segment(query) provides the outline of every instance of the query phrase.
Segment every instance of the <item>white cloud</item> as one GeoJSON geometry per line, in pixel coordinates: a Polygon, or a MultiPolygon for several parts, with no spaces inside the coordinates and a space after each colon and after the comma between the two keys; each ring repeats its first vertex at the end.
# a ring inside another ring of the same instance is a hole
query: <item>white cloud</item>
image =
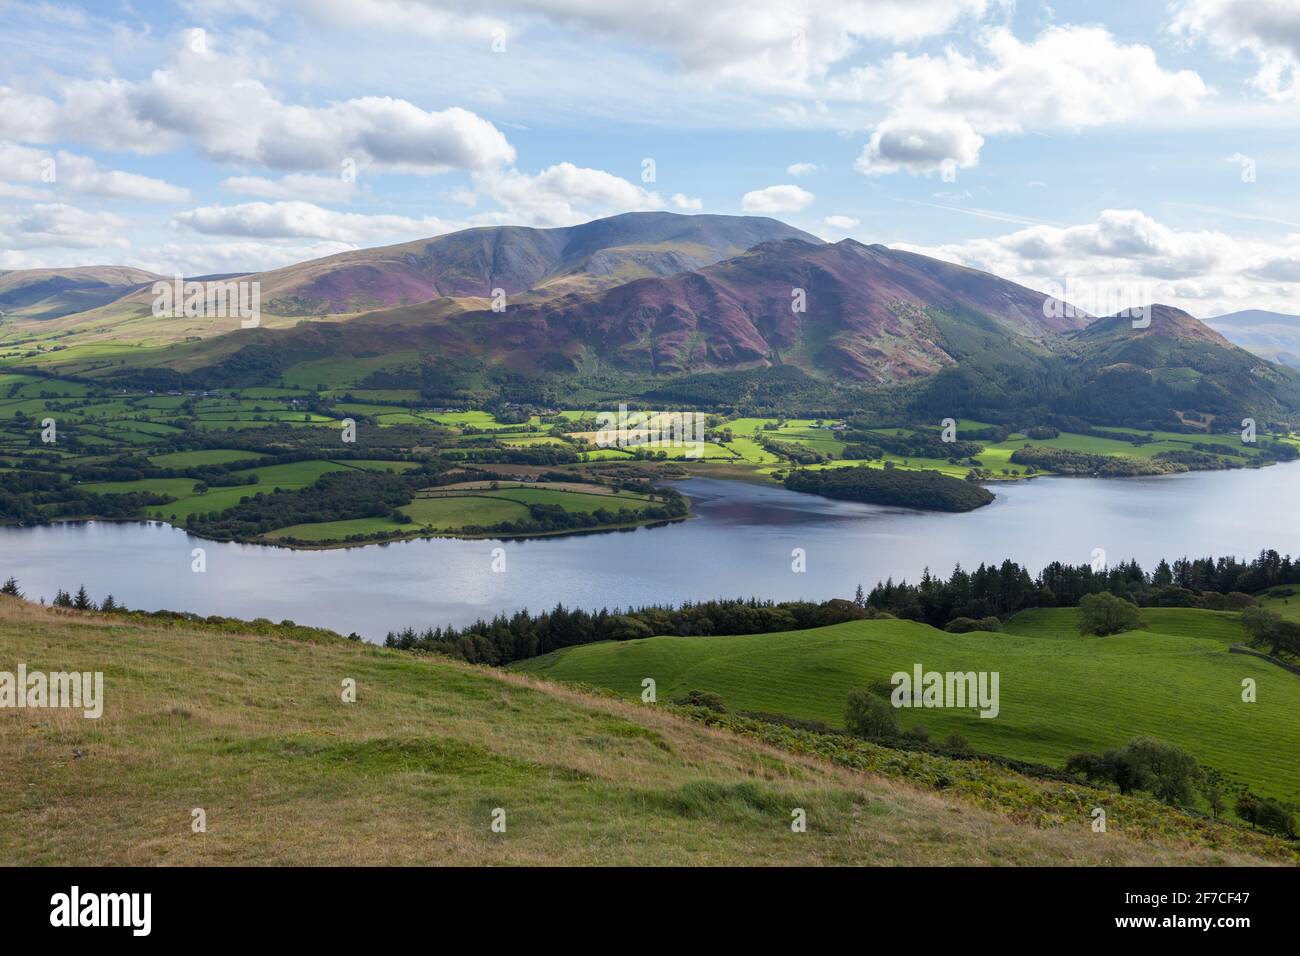
{"type": "Polygon", "coordinates": [[[704,204],[702,199],[690,197],[682,193],[676,193],[671,197],[671,201],[674,207],[681,210],[688,211],[698,211],[702,209],[704,204]]]}
{"type": "Polygon", "coordinates": [[[1087,309],[1087,299],[1104,303],[1119,290],[1141,290],[1141,297],[1178,306],[1200,317],[1251,307],[1295,311],[1300,295],[1300,234],[1273,241],[1240,239],[1216,230],[1179,231],[1163,224],[1143,212],[1131,210],[1104,210],[1094,222],[1064,226],[1036,225],[997,237],[927,247],[900,243],[894,245],[1005,277],[1041,291],[1076,290],[1079,306],[1087,309]]]}
{"type": "Polygon", "coordinates": [[[120,217],[106,212],[89,212],[63,203],[37,203],[24,212],[0,212],[0,245],[13,249],[48,247],[77,248],[112,247],[125,248],[128,244],[122,236],[127,222],[120,217]]]}
{"type": "Polygon", "coordinates": [[[705,4],[655,3],[612,3],[608,0],[301,0],[303,7],[336,25],[363,25],[436,36],[451,34],[476,36],[486,43],[496,30],[508,34],[538,18],[560,27],[576,27],[594,35],[622,37],[670,54],[689,71],[739,79],[769,87],[799,87],[825,75],[830,68],[853,54],[864,41],[908,42],[945,33],[965,18],[979,19],[997,0],[718,0],[705,4]]]}
{"type": "Polygon", "coordinates": [[[868,174],[904,170],[919,172],[941,168],[946,162],[959,167],[975,166],[985,135],[1049,128],[1081,129],[1166,113],[1193,110],[1209,92],[1195,71],[1162,69],[1152,48],[1139,44],[1121,44],[1103,27],[1065,26],[1049,28],[1031,42],[1023,42],[1006,28],[991,28],[980,34],[983,60],[949,48],[942,56],[895,54],[880,64],[852,70],[847,78],[831,83],[841,99],[870,99],[889,105],[893,113],[876,127],[856,167],[868,174]]]}
{"type": "Polygon", "coordinates": [[[356,249],[356,244],[333,241],[310,242],[238,240],[234,241],[184,242],[170,242],[143,248],[134,259],[140,267],[164,275],[184,274],[188,276],[265,271],[356,249]]]}
{"type": "Polygon", "coordinates": [[[291,173],[276,179],[257,176],[230,177],[220,183],[222,190],[231,194],[270,199],[300,200],[330,202],[348,202],[352,197],[356,188],[355,179],[346,179],[341,176],[326,176],[302,173],[291,173]]]}
{"type": "Polygon", "coordinates": [[[880,175],[904,170],[914,173],[927,173],[937,170],[974,167],[985,139],[960,117],[931,116],[927,117],[895,117],[879,124],[854,164],[856,169],[868,175],[880,175]]]}
{"type": "MultiPolygon", "coordinates": [[[[0,180],[23,183],[40,183],[50,186],[50,191],[65,190],[81,195],[151,202],[184,202],[190,199],[189,190],[158,179],[117,170],[104,170],[91,158],[60,149],[57,153],[0,141],[0,180]]],[[[51,197],[40,192],[17,190],[17,194],[45,198],[51,197]]]]}
{"type": "Polygon", "coordinates": [[[793,176],[801,176],[810,174],[816,171],[819,167],[815,164],[810,162],[797,162],[788,166],[786,170],[787,174],[793,176]]]}
{"type": "Polygon", "coordinates": [[[106,149],[150,153],[174,151],[191,141],[205,157],[220,162],[253,163],[284,170],[337,170],[348,160],[360,167],[420,173],[491,169],[514,161],[516,151],[492,123],[459,106],[431,112],[401,98],[367,96],[340,101],[321,108],[282,103],[257,77],[256,66],[240,57],[218,53],[202,31],[192,31],[170,65],[137,82],[120,79],[64,81],[59,100],[0,87],[0,137],[39,143],[76,141],[106,149]]]}
{"type": "Polygon", "coordinates": [[[771,186],[748,192],[742,197],[741,206],[745,213],[764,215],[800,211],[808,207],[815,199],[815,195],[794,184],[784,184],[771,186]]]}
{"type": "Polygon", "coordinates": [[[480,191],[503,207],[499,212],[484,214],[480,221],[544,226],[560,226],[577,224],[594,218],[626,212],[660,210],[666,205],[660,196],[622,178],[601,170],[580,167],[565,161],[546,168],[536,175],[529,175],[514,169],[474,174],[474,182],[480,191]]]}
{"type": "Polygon", "coordinates": [[[1244,51],[1255,58],[1258,68],[1252,83],[1269,98],[1282,101],[1300,102],[1300,7],[1291,0],[1175,0],[1170,28],[1176,34],[1191,42],[1203,40],[1222,53],[1234,55],[1244,51]]]}
{"type": "Polygon", "coordinates": [[[433,217],[417,219],[394,215],[373,215],[339,212],[301,201],[247,203],[231,206],[208,206],[182,212],[173,217],[173,222],[203,234],[257,238],[317,238],[346,243],[370,243],[393,242],[435,235],[463,227],[464,223],[452,223],[433,217]]]}
{"type": "Polygon", "coordinates": [[[841,215],[832,215],[824,218],[823,222],[834,229],[842,231],[847,231],[855,228],[860,225],[860,220],[853,217],[841,215]]]}

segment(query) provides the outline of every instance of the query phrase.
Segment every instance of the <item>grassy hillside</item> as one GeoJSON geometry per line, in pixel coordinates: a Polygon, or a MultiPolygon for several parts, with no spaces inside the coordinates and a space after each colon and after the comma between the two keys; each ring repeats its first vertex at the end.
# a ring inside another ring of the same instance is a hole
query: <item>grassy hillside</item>
{"type": "Polygon", "coordinates": [[[693,689],[717,692],[730,709],[788,715],[842,727],[847,694],[920,663],[929,671],[999,671],[1001,710],[996,719],[980,718],[975,710],[899,709],[904,728],[924,725],[936,740],[954,732],[964,735],[977,750],[1059,766],[1074,752],[1122,745],[1135,735],[1148,734],[1178,744],[1202,761],[1257,791],[1291,801],[1300,800],[1300,678],[1266,662],[1227,652],[1228,645],[1246,638],[1233,614],[1187,609],[1144,609],[1145,629],[1105,638],[1079,636],[1073,608],[1022,612],[1000,633],[950,634],[910,621],[861,621],[807,631],[717,638],[667,637],[575,647],[516,665],[522,670],[556,679],[604,686],[625,694],[639,693],[643,677],[655,678],[661,698],[671,698],[693,689]],[[1259,701],[1248,705],[1240,701],[1241,680],[1255,678],[1259,701]]]}
{"type": "Polygon", "coordinates": [[[1194,820],[1149,803],[1003,774],[997,785],[1026,806],[1049,799],[1071,812],[992,813],[988,799],[929,791],[906,781],[855,771],[698,724],[658,708],[581,693],[520,675],[481,671],[337,639],[289,640],[265,624],[266,636],[239,635],[192,624],[57,611],[0,598],[0,660],[5,668],[103,670],[106,705],[98,722],[58,710],[0,709],[0,859],[16,864],[654,864],[1021,864],[1240,863],[1288,857],[1281,843],[1194,820]],[[1087,808],[1099,799],[1112,806],[1115,825],[1104,835],[1090,832],[1087,808]],[[1119,820],[1146,820],[1154,832],[1179,834],[1145,843],[1126,835],[1119,820]],[[357,702],[345,705],[338,694],[345,678],[357,681],[357,702]],[[807,810],[808,833],[791,832],[790,810],[807,810]],[[207,812],[207,833],[191,833],[191,810],[207,812]],[[491,812],[505,808],[507,832],[491,832],[491,812]]]}

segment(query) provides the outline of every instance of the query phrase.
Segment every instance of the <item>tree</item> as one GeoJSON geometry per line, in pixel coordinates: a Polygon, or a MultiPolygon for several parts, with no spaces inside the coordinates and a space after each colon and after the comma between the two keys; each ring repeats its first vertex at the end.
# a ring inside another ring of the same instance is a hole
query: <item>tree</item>
{"type": "Polygon", "coordinates": [[[17,579],[11,576],[7,579],[2,587],[0,587],[0,594],[3,594],[22,598],[23,594],[19,587],[17,579]]]}
{"type": "Polygon", "coordinates": [[[1245,793],[1236,802],[1235,809],[1238,816],[1255,826],[1288,837],[1293,837],[1296,833],[1296,824],[1293,815],[1280,804],[1273,800],[1245,793]]]}
{"type": "Polygon", "coordinates": [[[1084,595],[1079,601],[1080,615],[1080,633],[1105,636],[1136,628],[1141,625],[1141,618],[1136,605],[1106,592],[1084,595]]]}
{"type": "Polygon", "coordinates": [[[118,610],[118,606],[111,594],[108,594],[100,605],[100,611],[107,613],[111,613],[118,610]]]}
{"type": "Polygon", "coordinates": [[[59,588],[53,601],[53,606],[66,608],[73,606],[73,601],[71,595],[65,590],[59,588]]]}
{"type": "Polygon", "coordinates": [[[1065,765],[1067,772],[1080,774],[1091,780],[1114,783],[1124,795],[1143,789],[1170,805],[1187,805],[1193,802],[1194,786],[1200,776],[1196,760],[1175,745],[1148,737],[1133,738],[1122,750],[1110,749],[1101,754],[1079,753],[1068,758],[1065,765]]]}
{"type": "Polygon", "coordinates": [[[73,605],[77,610],[93,610],[95,606],[94,602],[90,599],[87,590],[83,584],[79,589],[75,597],[73,605]]]}
{"type": "Polygon", "coordinates": [[[862,737],[873,739],[889,738],[897,735],[899,731],[897,719],[894,709],[888,701],[866,690],[853,690],[848,696],[845,717],[845,724],[850,733],[862,737]]]}
{"type": "Polygon", "coordinates": [[[854,603],[858,608],[865,608],[866,604],[866,601],[862,585],[859,583],[855,592],[854,603]]]}

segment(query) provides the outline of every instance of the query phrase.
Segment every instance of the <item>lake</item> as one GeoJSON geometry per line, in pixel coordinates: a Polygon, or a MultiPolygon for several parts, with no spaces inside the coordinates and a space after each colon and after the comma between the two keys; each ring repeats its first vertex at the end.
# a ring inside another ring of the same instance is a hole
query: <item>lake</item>
{"type": "Polygon", "coordinates": [[[1252,556],[1265,547],[1300,553],[1300,508],[1292,507],[1300,462],[1250,470],[1117,480],[1047,478],[995,486],[996,502],[967,514],[926,513],[823,499],[769,486],[696,478],[677,485],[692,501],[697,518],[669,525],[609,533],[511,541],[434,539],[313,552],[205,541],[163,524],[90,522],[29,528],[0,528],[0,577],[16,576],[31,599],[85,584],[95,601],[110,593],[133,608],[182,610],[247,618],[291,619],[381,641],[389,629],[466,623],[499,612],[565,605],[595,608],[750,595],[775,599],[851,597],[859,582],[867,589],[884,577],[915,579],[926,566],[945,576],[957,561],[968,568],[1010,557],[1036,571],[1052,560],[1088,564],[1095,548],[1104,548],[1110,563],[1136,557],[1148,570],[1161,557],[1220,555],[1252,556]],[[206,573],[191,571],[191,550],[205,548],[206,573]],[[806,555],[806,572],[791,570],[796,547],[806,555]]]}

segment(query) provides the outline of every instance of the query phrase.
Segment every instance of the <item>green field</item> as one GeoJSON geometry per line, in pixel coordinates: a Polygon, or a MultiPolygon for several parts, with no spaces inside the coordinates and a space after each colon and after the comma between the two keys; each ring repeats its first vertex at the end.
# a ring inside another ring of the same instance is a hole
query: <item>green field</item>
{"type": "Polygon", "coordinates": [[[854,755],[881,769],[865,772],[701,725],[657,708],[585,694],[512,674],[482,670],[265,623],[257,633],[55,610],[0,597],[0,655],[40,671],[103,670],[103,717],[86,721],[60,709],[0,709],[0,858],[13,865],[601,865],[978,865],[1255,864],[1289,859],[1285,845],[1235,828],[1192,819],[1153,802],[1042,782],[983,765],[931,759],[925,766],[964,780],[961,788],[938,789],[878,748],[861,743],[854,755]],[[1106,804],[1114,824],[1103,837],[1090,832],[1089,807],[1106,804]],[[807,833],[791,832],[792,807],[807,812],[807,833]],[[206,833],[191,832],[191,808],[206,810],[206,833]],[[356,702],[341,701],[343,680],[356,681],[356,702]],[[498,807],[508,826],[503,834],[490,827],[498,807]]]}
{"type": "Polygon", "coordinates": [[[780,714],[842,726],[846,695],[921,663],[926,670],[1000,672],[1000,714],[991,720],[972,711],[899,709],[902,726],[924,725],[935,740],[959,732],[978,750],[1059,766],[1074,752],[1117,746],[1142,733],[1169,740],[1255,790],[1292,801],[1300,800],[1300,678],[1270,663],[1226,651],[1230,644],[1245,638],[1234,614],[1186,609],[1144,609],[1145,629],[1106,638],[1078,636],[1074,609],[1023,612],[1010,622],[1005,633],[950,634],[909,621],[862,621],[802,632],[705,638],[672,636],[574,647],[516,665],[519,669],[556,679],[605,686],[627,695],[639,694],[644,677],[655,678],[660,698],[672,698],[694,689],[718,692],[730,709],[780,714]],[[1258,702],[1246,705],[1240,698],[1243,677],[1257,681],[1258,702]]]}

